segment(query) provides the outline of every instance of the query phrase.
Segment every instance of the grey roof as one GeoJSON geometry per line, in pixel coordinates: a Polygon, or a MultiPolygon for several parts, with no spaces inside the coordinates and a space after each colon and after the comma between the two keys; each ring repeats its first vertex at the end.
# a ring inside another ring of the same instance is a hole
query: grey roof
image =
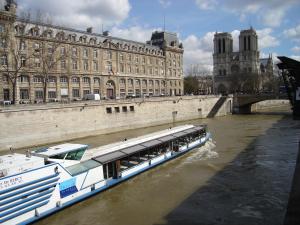
{"type": "Polygon", "coordinates": [[[124,148],[101,156],[95,157],[93,159],[102,164],[103,164],[126,157],[133,154],[158,145],[162,143],[167,142],[194,132],[199,131],[205,128],[206,127],[201,126],[197,126],[189,129],[172,134],[142,143],[129,147],[124,148]]]}
{"type": "Polygon", "coordinates": [[[137,145],[130,147],[119,150],[126,154],[134,154],[132,153],[138,152],[144,149],[145,149],[145,147],[141,145],[137,145]]]}
{"type": "Polygon", "coordinates": [[[114,151],[116,152],[112,152],[101,156],[95,157],[93,159],[102,164],[103,164],[119,159],[127,156],[126,154],[120,151],[114,151]]]}
{"type": "Polygon", "coordinates": [[[176,138],[181,137],[187,135],[187,133],[183,131],[181,132],[179,132],[172,135],[176,137],[178,137],[176,138]]]}
{"type": "MultiPolygon", "coordinates": [[[[121,42],[131,43],[134,44],[146,46],[157,50],[160,50],[160,47],[153,45],[141,42],[126,39],[110,36],[106,36],[102,34],[96,33],[91,33],[84,31],[72,28],[61,26],[49,24],[44,23],[35,21],[29,21],[28,23],[34,25],[42,26],[51,28],[59,30],[64,31],[75,33],[77,33],[92,37],[97,37],[102,39],[106,39],[115,40],[121,42]]],[[[22,23],[26,22],[27,23],[27,21],[19,17],[18,16],[16,22],[22,23]]]]}
{"type": "Polygon", "coordinates": [[[148,141],[140,144],[141,145],[147,147],[152,147],[162,143],[161,141],[155,139],[155,140],[148,141]]]}
{"type": "Polygon", "coordinates": [[[176,137],[172,135],[169,135],[159,138],[160,141],[165,142],[172,141],[170,140],[176,139],[176,137]]]}

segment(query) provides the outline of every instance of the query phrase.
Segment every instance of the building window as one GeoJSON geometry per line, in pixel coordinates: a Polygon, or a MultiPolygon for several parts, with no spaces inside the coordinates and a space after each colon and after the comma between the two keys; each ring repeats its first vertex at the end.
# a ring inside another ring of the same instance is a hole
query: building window
{"type": "Polygon", "coordinates": [[[20,99],[23,100],[28,100],[29,98],[29,90],[27,89],[20,89],[20,99]]]}
{"type": "Polygon", "coordinates": [[[41,76],[34,76],[33,78],[33,82],[36,83],[43,83],[43,77],[41,76]]]}
{"type": "Polygon", "coordinates": [[[131,73],[132,72],[132,68],[130,64],[128,64],[128,73],[131,73]]]}
{"type": "Polygon", "coordinates": [[[95,94],[100,94],[100,90],[98,89],[94,89],[93,92],[95,94]]]}
{"type": "Polygon", "coordinates": [[[73,70],[77,70],[78,68],[78,64],[77,60],[73,60],[72,62],[72,66],[73,70]]]}
{"type": "Polygon", "coordinates": [[[36,90],[35,93],[35,99],[43,99],[43,90],[36,90]]]}
{"type": "Polygon", "coordinates": [[[138,75],[140,71],[139,70],[139,66],[137,64],[136,66],[135,70],[136,68],[136,72],[138,75]]]}
{"type": "Polygon", "coordinates": [[[2,24],[0,24],[0,33],[3,33],[4,31],[4,25],[2,24]]]}
{"type": "Polygon", "coordinates": [[[51,99],[55,99],[56,97],[56,91],[48,91],[48,98],[51,99]]]}
{"type": "Polygon", "coordinates": [[[94,78],[94,84],[100,85],[100,78],[94,78]]]}
{"type": "Polygon", "coordinates": [[[135,82],[136,85],[140,85],[140,80],[136,79],[135,82]]]}
{"type": "Polygon", "coordinates": [[[123,79],[120,79],[120,84],[125,84],[125,79],[121,78],[123,79]]]}
{"type": "Polygon", "coordinates": [[[26,65],[26,61],[25,57],[21,57],[21,67],[25,67],[26,65]]]}
{"type": "Polygon", "coordinates": [[[90,94],[90,90],[83,90],[83,94],[84,96],[90,94]]]}
{"type": "Polygon", "coordinates": [[[124,57],[123,53],[120,53],[119,57],[120,59],[120,61],[124,61],[124,57]]]}
{"type": "Polygon", "coordinates": [[[66,51],[65,47],[61,47],[60,50],[61,57],[62,55],[63,57],[66,53],[66,51]]]}
{"type": "Polygon", "coordinates": [[[60,83],[67,83],[68,82],[68,78],[66,77],[60,77],[60,83]]]}
{"type": "Polygon", "coordinates": [[[116,113],[120,113],[120,108],[118,107],[114,107],[116,113]]]}
{"type": "Polygon", "coordinates": [[[53,54],[54,50],[52,45],[48,45],[48,54],[53,54]]]}
{"type": "Polygon", "coordinates": [[[72,83],[79,83],[80,81],[81,80],[77,77],[73,77],[72,79],[72,83]]]}
{"type": "Polygon", "coordinates": [[[122,72],[123,73],[125,69],[124,66],[124,64],[122,62],[120,65],[120,72],[122,72]]]}
{"type": "Polygon", "coordinates": [[[139,61],[139,56],[136,56],[136,63],[140,62],[139,61]]]}
{"type": "Polygon", "coordinates": [[[86,72],[88,69],[88,61],[86,60],[84,60],[83,64],[83,68],[86,72]]]}
{"type": "Polygon", "coordinates": [[[130,53],[128,55],[128,61],[131,61],[132,59],[132,57],[130,53]]]}
{"type": "Polygon", "coordinates": [[[21,75],[18,79],[19,82],[24,83],[28,83],[29,81],[29,77],[25,75],[21,75]]]}
{"type": "Polygon", "coordinates": [[[122,106],[122,112],[127,112],[127,106],[122,106]]]}
{"type": "Polygon", "coordinates": [[[93,56],[94,58],[98,58],[98,51],[99,50],[95,49],[93,51],[93,56]]]}
{"type": "Polygon", "coordinates": [[[51,77],[48,78],[48,83],[55,83],[56,81],[56,77],[51,76],[51,77]]]}
{"type": "Polygon", "coordinates": [[[8,75],[3,75],[2,80],[4,83],[8,83],[9,79],[8,75]]]}
{"type": "Polygon", "coordinates": [[[7,57],[8,56],[5,55],[1,56],[1,65],[3,66],[7,66],[8,64],[7,57]]]}
{"type": "Polygon", "coordinates": [[[90,83],[90,78],[88,77],[83,77],[83,83],[88,84],[90,83]]]}
{"type": "Polygon", "coordinates": [[[72,89],[72,96],[75,98],[79,98],[80,97],[79,90],[80,89],[72,89]]]}
{"type": "Polygon", "coordinates": [[[112,60],[112,52],[108,50],[107,53],[107,58],[108,60],[112,60]]]}
{"type": "Polygon", "coordinates": [[[107,72],[112,72],[112,62],[109,62],[108,60],[107,65],[107,72]]]}
{"type": "Polygon", "coordinates": [[[98,71],[98,62],[97,61],[93,61],[93,67],[94,71],[98,71]]]}
{"type": "Polygon", "coordinates": [[[133,79],[129,79],[128,82],[128,83],[131,87],[133,84],[133,79]]]}
{"type": "Polygon", "coordinates": [[[0,47],[4,48],[8,47],[6,45],[6,39],[2,38],[0,38],[0,47]]]}
{"type": "Polygon", "coordinates": [[[107,107],[106,109],[106,113],[112,113],[112,108],[111,107],[107,107]]]}
{"type": "Polygon", "coordinates": [[[39,58],[35,58],[34,61],[34,66],[36,67],[40,67],[41,66],[40,59],[39,58]]]}
{"type": "Polygon", "coordinates": [[[38,43],[34,43],[33,45],[33,49],[36,50],[38,50],[40,48],[40,44],[38,43]]]}
{"type": "Polygon", "coordinates": [[[66,69],[66,61],[62,60],[61,63],[61,69],[66,69]]]}
{"type": "Polygon", "coordinates": [[[20,41],[20,50],[25,50],[26,48],[25,41],[20,41]]]}
{"type": "Polygon", "coordinates": [[[77,57],[78,53],[78,52],[77,48],[72,48],[72,55],[73,57],[77,57]]]}
{"type": "Polygon", "coordinates": [[[84,48],[86,49],[83,49],[83,57],[87,58],[88,56],[88,49],[84,48]]]}
{"type": "Polygon", "coordinates": [[[129,106],[131,112],[135,111],[134,110],[134,106],[129,106]]]}

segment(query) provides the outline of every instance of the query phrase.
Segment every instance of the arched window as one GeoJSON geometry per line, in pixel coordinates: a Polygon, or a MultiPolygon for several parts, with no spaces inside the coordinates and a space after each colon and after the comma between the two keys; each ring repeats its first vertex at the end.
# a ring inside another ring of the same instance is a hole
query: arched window
{"type": "Polygon", "coordinates": [[[88,77],[83,77],[83,83],[88,84],[90,84],[90,78],[88,77]]]}
{"type": "Polygon", "coordinates": [[[94,84],[99,85],[100,85],[100,78],[96,77],[94,79],[94,84]]]}
{"type": "Polygon", "coordinates": [[[34,76],[33,78],[33,82],[36,83],[43,83],[43,79],[44,80],[42,76],[34,76]]]}
{"type": "Polygon", "coordinates": [[[72,77],[72,83],[79,83],[80,81],[79,77],[72,77]]]}
{"type": "Polygon", "coordinates": [[[61,78],[60,76],[60,83],[68,83],[68,78],[66,76],[62,76],[61,78]]]}
{"type": "Polygon", "coordinates": [[[56,83],[56,77],[52,76],[51,75],[48,79],[48,83],[56,83]]]}

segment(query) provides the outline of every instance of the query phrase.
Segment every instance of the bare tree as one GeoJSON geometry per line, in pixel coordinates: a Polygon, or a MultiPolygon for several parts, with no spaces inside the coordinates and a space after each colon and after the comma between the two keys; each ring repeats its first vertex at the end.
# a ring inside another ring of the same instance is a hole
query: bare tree
{"type": "Polygon", "coordinates": [[[5,74],[8,78],[12,85],[13,93],[13,104],[17,103],[16,102],[16,93],[17,83],[19,78],[24,72],[28,71],[31,66],[30,64],[32,60],[31,59],[35,57],[36,53],[35,51],[31,52],[25,52],[25,35],[26,27],[30,20],[30,13],[28,13],[23,15],[22,22],[18,25],[17,35],[20,37],[16,40],[15,35],[14,27],[10,25],[11,26],[6,26],[4,32],[2,32],[0,38],[1,46],[0,50],[1,58],[1,69],[5,74]]]}
{"type": "Polygon", "coordinates": [[[47,92],[49,80],[50,76],[57,70],[57,67],[60,62],[64,62],[65,65],[66,63],[66,55],[67,57],[66,49],[62,47],[62,42],[58,41],[45,41],[41,40],[39,43],[38,55],[37,56],[40,61],[40,66],[36,67],[35,72],[37,74],[42,77],[43,89],[43,102],[46,102],[47,98],[47,92]],[[61,47],[65,51],[60,51],[61,47]]]}

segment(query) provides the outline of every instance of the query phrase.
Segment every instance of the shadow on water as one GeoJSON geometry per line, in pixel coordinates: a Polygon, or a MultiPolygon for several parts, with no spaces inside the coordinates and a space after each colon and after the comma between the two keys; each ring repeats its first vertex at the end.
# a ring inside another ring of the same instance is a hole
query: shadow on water
{"type": "Polygon", "coordinates": [[[276,123],[262,135],[257,137],[241,152],[229,163],[228,163],[206,182],[207,183],[196,190],[163,218],[165,222],[153,223],[156,225],[238,225],[279,225],[283,224],[285,214],[295,166],[298,147],[298,139],[300,135],[300,123],[296,121],[290,121],[287,125],[286,120],[288,118],[284,117],[276,123]],[[269,146],[262,145],[260,142],[268,140],[269,146]]]}

